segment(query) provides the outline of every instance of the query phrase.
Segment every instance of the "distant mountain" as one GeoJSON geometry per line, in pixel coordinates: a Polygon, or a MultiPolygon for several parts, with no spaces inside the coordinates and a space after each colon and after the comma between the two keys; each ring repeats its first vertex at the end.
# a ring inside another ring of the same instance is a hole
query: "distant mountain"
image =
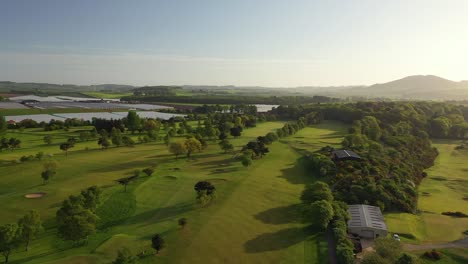
{"type": "Polygon", "coordinates": [[[443,99],[468,99],[468,81],[456,82],[432,75],[414,75],[390,82],[346,89],[335,92],[342,96],[354,96],[377,97],[382,97],[398,99],[428,99],[432,100],[443,99]]]}

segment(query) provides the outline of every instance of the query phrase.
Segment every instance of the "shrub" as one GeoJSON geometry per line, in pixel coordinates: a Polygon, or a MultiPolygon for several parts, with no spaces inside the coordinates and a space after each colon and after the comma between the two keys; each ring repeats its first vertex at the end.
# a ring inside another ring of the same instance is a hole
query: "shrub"
{"type": "Polygon", "coordinates": [[[424,257],[434,260],[440,260],[442,255],[442,254],[434,249],[430,250],[432,251],[428,251],[423,254],[424,257]]]}

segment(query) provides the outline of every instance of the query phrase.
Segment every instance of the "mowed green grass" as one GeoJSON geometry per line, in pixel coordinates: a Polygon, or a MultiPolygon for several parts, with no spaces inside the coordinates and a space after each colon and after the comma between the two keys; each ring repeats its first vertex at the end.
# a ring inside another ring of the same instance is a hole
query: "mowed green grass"
{"type": "Polygon", "coordinates": [[[427,170],[428,174],[427,178],[423,180],[418,190],[419,196],[418,207],[421,212],[421,215],[399,214],[392,213],[385,216],[388,225],[391,232],[407,234],[412,234],[415,238],[409,242],[426,243],[435,243],[453,241],[463,237],[462,233],[468,229],[468,218],[458,218],[441,215],[442,212],[453,211],[460,211],[468,214],[468,150],[463,150],[459,151],[454,149],[461,141],[449,140],[435,140],[433,143],[440,153],[433,167],[427,170]]]}
{"type": "MultiPolygon", "coordinates": [[[[79,248],[58,239],[54,228],[48,228],[32,244],[29,252],[17,251],[11,257],[12,263],[107,263],[114,258],[118,249],[123,246],[129,247],[134,253],[149,252],[150,239],[153,234],[160,233],[166,238],[167,246],[159,256],[150,255],[140,260],[144,263],[327,263],[327,247],[322,233],[302,222],[298,210],[299,196],[305,185],[316,180],[313,175],[304,170],[300,153],[302,149],[313,151],[320,147],[340,143],[346,128],[339,124],[326,122],[320,125],[304,129],[295,135],[274,143],[270,147],[271,153],[262,159],[254,161],[253,167],[245,168],[229,154],[223,154],[214,140],[202,153],[196,153],[191,160],[180,158],[176,160],[162,143],[155,143],[110,149],[102,151],[95,142],[79,143],[66,158],[56,146],[47,147],[42,142],[42,132],[25,130],[23,134],[17,134],[24,142],[24,150],[0,153],[0,160],[18,159],[22,154],[41,152],[55,153],[54,157],[60,164],[57,174],[48,185],[42,185],[39,177],[43,162],[33,161],[14,165],[8,162],[1,166],[0,177],[1,224],[15,221],[31,208],[39,211],[48,227],[53,226],[55,213],[63,199],[91,185],[103,186],[105,198],[97,213],[101,219],[98,233],[90,237],[88,244],[79,248]],[[218,191],[217,200],[206,208],[199,208],[195,201],[194,184],[200,180],[208,180],[215,184],[218,191]],[[126,193],[115,183],[115,179],[128,175],[135,169],[141,169],[155,165],[156,171],[152,177],[143,177],[129,187],[126,193]],[[24,199],[25,194],[39,191],[47,192],[46,196],[40,199],[24,199]],[[183,230],[178,229],[177,220],[182,217],[188,218],[188,226],[183,230]]],[[[244,130],[242,137],[230,141],[239,149],[248,141],[281,127],[283,122],[265,122],[254,128],[244,130]]],[[[65,132],[56,132],[58,137],[67,138],[65,132]]]]}

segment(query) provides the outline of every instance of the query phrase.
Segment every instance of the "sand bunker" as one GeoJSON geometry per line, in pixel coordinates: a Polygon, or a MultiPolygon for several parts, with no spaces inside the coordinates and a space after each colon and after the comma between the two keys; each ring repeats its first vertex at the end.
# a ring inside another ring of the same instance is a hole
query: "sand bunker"
{"type": "Polygon", "coordinates": [[[40,198],[46,195],[46,193],[44,192],[39,192],[37,193],[33,193],[27,194],[26,193],[25,198],[31,199],[35,199],[40,198]]]}

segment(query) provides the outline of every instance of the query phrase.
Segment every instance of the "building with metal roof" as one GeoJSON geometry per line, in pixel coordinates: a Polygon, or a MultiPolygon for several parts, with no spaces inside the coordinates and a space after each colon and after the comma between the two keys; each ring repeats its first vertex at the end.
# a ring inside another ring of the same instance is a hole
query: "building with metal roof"
{"type": "Polygon", "coordinates": [[[369,238],[385,237],[388,233],[387,227],[385,223],[384,218],[381,211],[379,207],[361,204],[357,204],[348,206],[348,211],[350,215],[350,219],[347,224],[349,233],[359,235],[360,237],[369,238]]]}
{"type": "Polygon", "coordinates": [[[362,159],[359,155],[354,152],[350,150],[333,150],[332,153],[334,159],[339,161],[344,160],[362,160],[362,159]]]}

